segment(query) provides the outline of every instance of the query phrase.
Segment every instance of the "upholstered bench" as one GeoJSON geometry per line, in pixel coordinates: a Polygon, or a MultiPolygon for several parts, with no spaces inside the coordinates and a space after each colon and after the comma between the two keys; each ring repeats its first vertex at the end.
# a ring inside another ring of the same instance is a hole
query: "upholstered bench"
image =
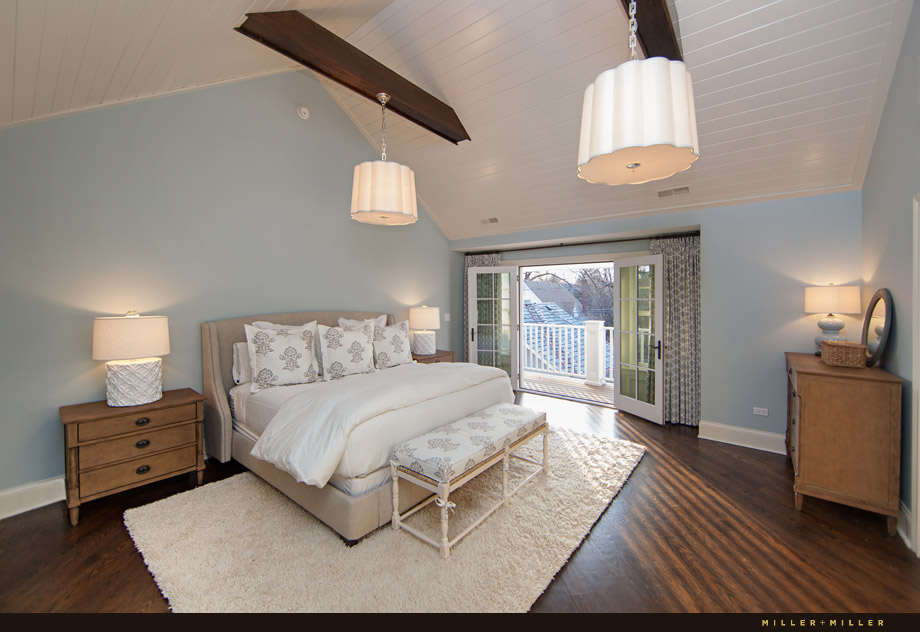
{"type": "Polygon", "coordinates": [[[536,411],[514,404],[497,404],[408,441],[396,448],[390,462],[392,475],[393,505],[392,525],[394,529],[402,529],[440,550],[442,558],[447,559],[453,546],[501,506],[510,502],[510,497],[537,474],[547,471],[548,436],[545,413],[536,411]],[[448,512],[456,506],[449,499],[449,495],[499,461],[503,461],[501,496],[482,490],[477,490],[499,501],[452,540],[448,540],[448,512]],[[440,509],[441,538],[439,544],[402,521],[433,501],[440,509]],[[407,480],[436,494],[400,516],[399,510],[399,478],[407,480]],[[508,490],[508,471],[511,457],[540,466],[512,490],[508,490]],[[511,452],[542,432],[543,438],[543,457],[542,464],[511,452]]]}

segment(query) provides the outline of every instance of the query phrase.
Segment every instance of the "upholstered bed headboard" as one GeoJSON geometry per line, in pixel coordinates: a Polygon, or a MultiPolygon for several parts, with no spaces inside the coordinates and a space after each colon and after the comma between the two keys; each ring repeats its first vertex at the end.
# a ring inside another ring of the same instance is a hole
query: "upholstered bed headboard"
{"type": "MultiPolygon", "coordinates": [[[[202,323],[203,387],[206,398],[205,409],[205,450],[207,455],[224,462],[231,459],[232,420],[228,394],[234,383],[232,377],[232,351],[234,343],[246,341],[244,325],[259,321],[266,321],[283,325],[300,325],[314,321],[327,326],[338,326],[339,317],[358,320],[377,317],[381,312],[330,311],[298,312],[249,316],[202,323]]],[[[387,324],[395,324],[394,315],[387,313],[387,324]]]]}

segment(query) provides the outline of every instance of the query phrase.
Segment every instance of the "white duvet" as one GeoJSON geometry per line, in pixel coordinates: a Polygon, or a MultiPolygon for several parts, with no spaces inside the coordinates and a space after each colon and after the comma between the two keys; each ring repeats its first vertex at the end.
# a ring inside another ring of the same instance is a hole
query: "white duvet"
{"type": "Polygon", "coordinates": [[[407,407],[444,395],[507,376],[501,369],[464,363],[407,364],[367,375],[355,375],[325,383],[318,389],[307,389],[285,401],[259,438],[251,452],[252,456],[268,462],[292,475],[299,482],[323,487],[334,473],[344,453],[349,436],[355,428],[381,414],[407,407]]]}

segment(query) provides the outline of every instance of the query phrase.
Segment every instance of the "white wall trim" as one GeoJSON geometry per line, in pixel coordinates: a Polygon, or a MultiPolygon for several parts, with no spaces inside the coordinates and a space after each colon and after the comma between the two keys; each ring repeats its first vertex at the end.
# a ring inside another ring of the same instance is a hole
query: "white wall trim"
{"type": "Polygon", "coordinates": [[[784,455],[786,455],[785,434],[773,433],[706,421],[701,421],[699,425],[699,438],[784,455]]]}
{"type": "Polygon", "coordinates": [[[66,499],[65,477],[61,476],[56,478],[44,480],[5,490],[0,491],[0,520],[66,499]]]}
{"type": "Polygon", "coordinates": [[[918,547],[912,541],[911,534],[915,533],[915,528],[910,509],[902,500],[900,506],[898,526],[898,533],[907,546],[913,551],[917,553],[918,547]]]}
{"type": "MultiPolygon", "coordinates": [[[[913,437],[913,443],[910,447],[911,455],[911,483],[912,491],[910,501],[914,511],[920,512],[920,456],[920,407],[918,381],[920,381],[920,194],[914,196],[912,205],[913,229],[913,240],[912,257],[913,277],[912,360],[910,421],[913,437]]],[[[913,551],[920,557],[920,520],[907,531],[905,539],[913,551]]],[[[902,503],[902,516],[906,508],[908,517],[910,516],[909,507],[905,508],[902,503]]]]}

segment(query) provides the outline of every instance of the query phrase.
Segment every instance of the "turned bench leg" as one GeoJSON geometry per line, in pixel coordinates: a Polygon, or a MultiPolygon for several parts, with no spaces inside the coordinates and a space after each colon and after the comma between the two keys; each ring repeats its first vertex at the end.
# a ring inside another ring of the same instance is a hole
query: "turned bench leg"
{"type": "Polygon", "coordinates": [[[502,493],[503,503],[507,506],[510,502],[510,497],[508,491],[508,479],[510,464],[510,449],[505,446],[502,464],[502,493]]]}
{"type": "Polygon", "coordinates": [[[443,559],[448,559],[450,554],[450,546],[448,536],[448,525],[449,499],[449,486],[442,484],[439,487],[439,501],[437,504],[440,508],[441,534],[440,552],[443,559]]]}
{"type": "Polygon", "coordinates": [[[391,463],[390,467],[392,479],[392,506],[393,510],[392,517],[392,528],[397,531],[400,527],[400,516],[398,511],[399,505],[399,493],[397,467],[396,465],[391,463]]]}

